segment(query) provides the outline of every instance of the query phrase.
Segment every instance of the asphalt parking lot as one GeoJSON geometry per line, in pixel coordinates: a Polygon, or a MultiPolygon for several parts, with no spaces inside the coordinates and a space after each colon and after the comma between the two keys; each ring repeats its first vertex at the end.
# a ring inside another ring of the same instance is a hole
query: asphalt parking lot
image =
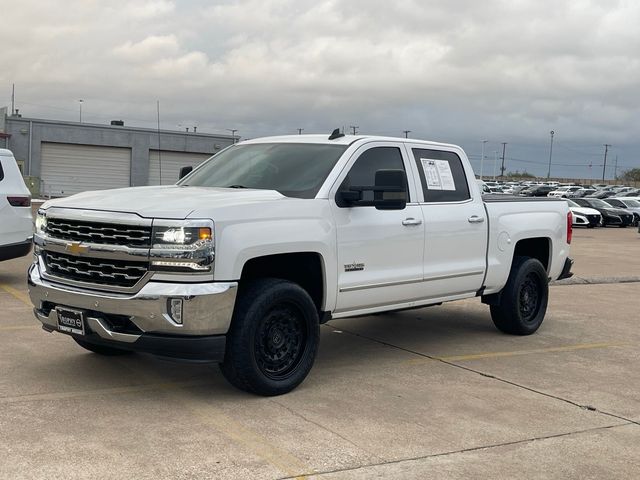
{"type": "Polygon", "coordinates": [[[571,285],[553,285],[546,321],[537,334],[527,337],[504,336],[493,327],[487,307],[475,299],[425,309],[333,322],[323,326],[319,357],[308,379],[294,392],[277,398],[260,398],[237,391],[227,384],[215,366],[176,364],[141,355],[107,358],[86,352],[62,334],[46,334],[32,316],[24,276],[30,258],[0,263],[0,479],[134,478],[141,479],[222,478],[580,478],[640,478],[640,282],[640,236],[635,229],[610,229],[574,230],[573,253],[576,277],[571,285]]]}

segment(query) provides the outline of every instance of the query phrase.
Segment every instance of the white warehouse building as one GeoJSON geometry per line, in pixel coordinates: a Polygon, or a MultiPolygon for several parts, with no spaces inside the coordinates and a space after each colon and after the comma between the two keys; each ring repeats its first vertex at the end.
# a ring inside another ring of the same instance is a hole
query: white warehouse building
{"type": "Polygon", "coordinates": [[[7,148],[12,151],[33,194],[44,196],[65,196],[89,190],[149,185],[171,184],[177,181],[180,168],[184,166],[196,166],[220,150],[233,143],[235,139],[229,135],[219,135],[196,132],[161,130],[125,126],[122,121],[114,121],[107,125],[28,118],[17,115],[8,115],[7,107],[0,109],[0,148],[7,148]]]}

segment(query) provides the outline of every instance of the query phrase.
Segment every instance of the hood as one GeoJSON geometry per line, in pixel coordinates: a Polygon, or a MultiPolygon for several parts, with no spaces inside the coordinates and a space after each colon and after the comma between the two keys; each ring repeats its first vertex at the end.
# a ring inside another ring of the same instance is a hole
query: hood
{"type": "Polygon", "coordinates": [[[186,218],[195,210],[203,207],[214,208],[229,206],[254,204],[269,201],[275,201],[287,198],[276,191],[270,190],[218,188],[183,186],[163,186],[137,187],[98,191],[84,192],[69,197],[47,201],[42,208],[63,208],[130,213],[149,218],[159,218],[182,219],[186,218]]]}
{"type": "Polygon", "coordinates": [[[598,210],[603,211],[604,211],[609,214],[614,215],[620,216],[621,215],[631,215],[633,214],[623,209],[612,207],[610,208],[602,208],[598,210]]]}
{"type": "Polygon", "coordinates": [[[571,211],[577,214],[582,215],[600,215],[599,211],[595,209],[587,207],[569,207],[571,211]]]}

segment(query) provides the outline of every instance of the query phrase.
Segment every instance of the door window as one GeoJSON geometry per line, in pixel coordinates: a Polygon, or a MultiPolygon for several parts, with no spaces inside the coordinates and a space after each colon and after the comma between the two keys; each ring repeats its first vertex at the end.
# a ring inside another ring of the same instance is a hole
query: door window
{"type": "Polygon", "coordinates": [[[413,153],[419,173],[424,194],[425,202],[457,202],[470,199],[470,193],[465,172],[460,157],[453,152],[413,148],[413,153]]]}
{"type": "MultiPolygon", "coordinates": [[[[375,183],[375,175],[377,170],[386,169],[405,170],[401,152],[399,148],[395,147],[374,147],[364,152],[356,161],[340,186],[339,190],[347,190],[352,186],[373,186],[375,183]]],[[[363,191],[362,201],[374,201],[374,191],[363,191]]],[[[407,186],[406,197],[408,202],[410,201],[408,188],[407,186]]]]}

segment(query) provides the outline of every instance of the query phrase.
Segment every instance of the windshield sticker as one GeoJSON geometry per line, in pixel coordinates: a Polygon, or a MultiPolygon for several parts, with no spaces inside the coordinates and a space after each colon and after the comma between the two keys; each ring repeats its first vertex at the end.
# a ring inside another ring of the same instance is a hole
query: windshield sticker
{"type": "Polygon", "coordinates": [[[455,183],[448,160],[435,160],[420,158],[421,161],[428,189],[434,190],[456,191],[455,183]]]}

